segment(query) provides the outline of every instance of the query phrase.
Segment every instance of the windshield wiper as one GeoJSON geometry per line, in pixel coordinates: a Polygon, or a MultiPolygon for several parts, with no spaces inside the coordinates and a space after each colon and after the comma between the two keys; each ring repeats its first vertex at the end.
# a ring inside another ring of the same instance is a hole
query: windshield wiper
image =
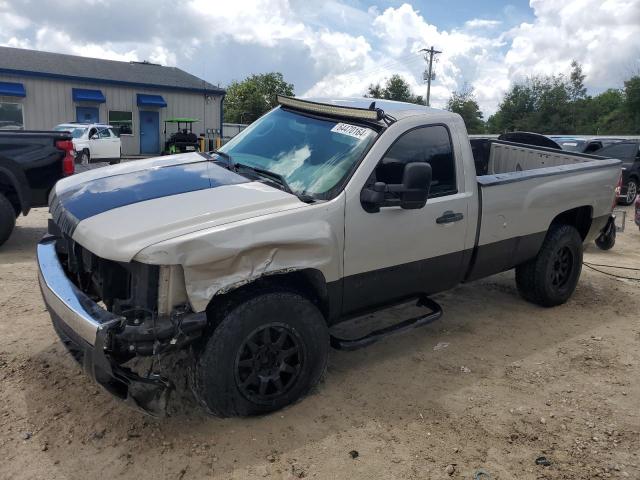
{"type": "Polygon", "coordinates": [[[277,173],[264,169],[240,163],[234,163],[237,172],[240,169],[248,169],[263,177],[276,182],[286,192],[296,196],[302,201],[306,203],[312,203],[316,199],[305,193],[297,193],[293,191],[284,177],[277,173]]]}
{"type": "Polygon", "coordinates": [[[228,169],[234,171],[236,170],[236,165],[232,158],[228,153],[218,150],[213,150],[212,153],[221,157],[222,157],[226,160],[227,166],[228,169]]]}

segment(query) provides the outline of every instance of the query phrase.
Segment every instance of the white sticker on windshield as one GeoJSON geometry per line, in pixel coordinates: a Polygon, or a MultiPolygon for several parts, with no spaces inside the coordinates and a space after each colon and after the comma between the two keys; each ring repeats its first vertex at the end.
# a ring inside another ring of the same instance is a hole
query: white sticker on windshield
{"type": "Polygon", "coordinates": [[[369,133],[369,129],[357,126],[344,123],[338,123],[330,130],[333,132],[342,134],[350,136],[356,138],[361,139],[366,137],[369,133]]]}

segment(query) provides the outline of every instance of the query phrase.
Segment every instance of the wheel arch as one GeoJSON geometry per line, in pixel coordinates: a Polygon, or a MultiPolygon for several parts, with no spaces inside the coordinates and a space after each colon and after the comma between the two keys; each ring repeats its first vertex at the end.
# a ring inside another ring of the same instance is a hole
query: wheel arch
{"type": "Polygon", "coordinates": [[[560,213],[551,222],[548,231],[555,225],[569,225],[575,227],[578,231],[583,241],[587,238],[593,222],[593,207],[588,205],[573,208],[560,213]]]}
{"type": "Polygon", "coordinates": [[[266,274],[248,283],[239,284],[213,296],[206,307],[207,318],[212,328],[217,326],[226,312],[243,301],[248,296],[255,295],[263,291],[283,289],[295,292],[303,296],[313,303],[320,311],[328,324],[339,315],[341,303],[341,287],[328,283],[324,275],[320,270],[312,268],[266,274]]]}
{"type": "Polygon", "coordinates": [[[21,172],[17,172],[23,175],[17,175],[13,170],[4,166],[0,165],[0,194],[3,194],[7,198],[14,208],[16,212],[16,217],[19,213],[28,214],[30,207],[30,191],[27,182],[25,178],[20,179],[20,176],[25,177],[21,172]]]}

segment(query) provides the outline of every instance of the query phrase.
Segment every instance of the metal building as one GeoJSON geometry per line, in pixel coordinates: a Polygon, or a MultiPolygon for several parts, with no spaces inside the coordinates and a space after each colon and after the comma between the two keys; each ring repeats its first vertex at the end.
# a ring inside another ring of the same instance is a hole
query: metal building
{"type": "Polygon", "coordinates": [[[155,154],[160,152],[164,141],[164,120],[173,117],[188,117],[200,119],[194,126],[194,133],[213,138],[222,137],[222,107],[225,91],[180,69],[144,62],[121,62],[7,47],[0,47],[0,129],[50,130],[59,124],[72,121],[110,123],[120,132],[123,155],[155,154]]]}

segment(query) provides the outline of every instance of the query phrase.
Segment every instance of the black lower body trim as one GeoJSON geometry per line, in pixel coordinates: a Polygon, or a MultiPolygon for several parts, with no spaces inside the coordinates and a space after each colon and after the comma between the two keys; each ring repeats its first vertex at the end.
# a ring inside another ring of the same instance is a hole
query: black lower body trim
{"type": "MultiPolygon", "coordinates": [[[[429,309],[429,313],[408,319],[393,325],[373,331],[362,337],[354,339],[347,339],[341,338],[331,335],[330,340],[332,348],[343,350],[354,350],[368,346],[386,337],[404,332],[433,322],[442,316],[443,310],[439,304],[425,296],[420,296],[416,305],[422,307],[429,309]]],[[[399,303],[406,303],[404,301],[399,303]]]]}

